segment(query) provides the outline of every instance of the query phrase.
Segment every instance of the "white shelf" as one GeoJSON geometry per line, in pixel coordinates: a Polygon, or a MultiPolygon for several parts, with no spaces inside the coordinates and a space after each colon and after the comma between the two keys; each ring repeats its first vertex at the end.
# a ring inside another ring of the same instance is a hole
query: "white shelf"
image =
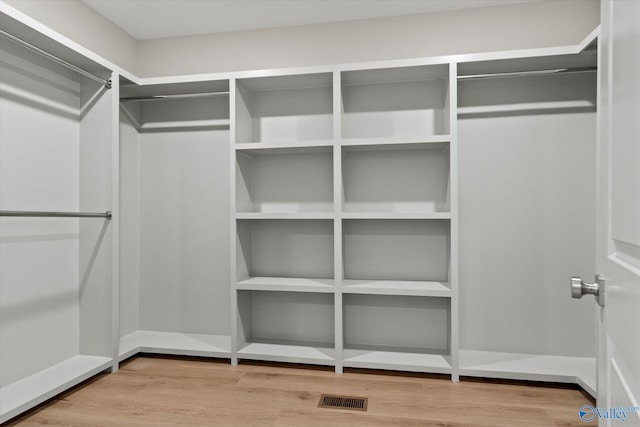
{"type": "Polygon", "coordinates": [[[448,133],[441,135],[427,135],[423,137],[405,137],[407,136],[395,137],[369,138],[346,138],[342,139],[341,144],[344,147],[367,146],[381,146],[388,145],[393,146],[397,145],[430,144],[438,144],[440,145],[447,144],[451,141],[451,137],[448,133]]]}
{"type": "Polygon", "coordinates": [[[334,146],[334,142],[331,138],[328,140],[292,141],[284,142],[265,142],[243,143],[235,143],[235,151],[254,151],[260,153],[267,153],[271,151],[274,151],[286,153],[294,150],[297,151],[306,149],[321,148],[326,149],[334,146]]]}
{"type": "Polygon", "coordinates": [[[596,108],[595,104],[589,100],[572,100],[570,101],[556,101],[540,102],[520,103],[499,105],[477,106],[467,106],[459,107],[457,111],[459,116],[471,115],[494,114],[501,114],[528,111],[532,112],[537,111],[541,112],[548,111],[579,109],[592,109],[596,108]]]}
{"type": "Polygon", "coordinates": [[[2,388],[0,392],[0,423],[5,421],[49,399],[54,396],[110,367],[113,362],[111,358],[103,357],[78,355],[2,388]]]}
{"type": "Polygon", "coordinates": [[[143,131],[162,130],[210,128],[224,128],[228,129],[230,125],[229,119],[212,119],[210,120],[201,120],[179,121],[146,122],[139,125],[139,130],[143,131]]]}
{"type": "Polygon", "coordinates": [[[452,293],[450,288],[442,282],[424,281],[405,281],[383,280],[343,280],[343,293],[358,294],[395,295],[423,296],[442,297],[451,297],[452,293]]]}
{"type": "Polygon", "coordinates": [[[451,219],[451,212],[408,212],[342,212],[340,216],[344,219],[422,219],[447,220],[451,219]]]}
{"type": "Polygon", "coordinates": [[[334,219],[334,212],[238,212],[235,219],[244,220],[274,219],[334,219]]]}
{"type": "Polygon", "coordinates": [[[168,332],[161,332],[140,330],[127,335],[121,338],[120,342],[119,359],[123,360],[140,352],[180,355],[215,357],[221,357],[226,358],[230,357],[231,347],[230,337],[217,335],[195,334],[168,332]]]}
{"type": "Polygon", "coordinates": [[[237,290],[252,290],[275,291],[314,292],[323,292],[330,293],[334,291],[334,280],[330,279],[289,278],[273,277],[252,277],[238,282],[236,286],[237,290]]]}
{"type": "Polygon", "coordinates": [[[596,358],[542,355],[510,353],[464,350],[459,350],[460,364],[460,375],[496,378],[573,383],[578,384],[595,397],[596,391],[596,358]]]}
{"type": "Polygon", "coordinates": [[[335,361],[335,351],[333,348],[313,346],[263,343],[248,343],[237,352],[240,359],[250,359],[272,361],[296,363],[307,363],[333,365],[335,361]]]}
{"type": "Polygon", "coordinates": [[[417,353],[410,352],[363,350],[345,349],[343,353],[343,365],[347,367],[377,369],[385,369],[446,374],[451,373],[451,365],[448,356],[435,354],[417,353]]]}

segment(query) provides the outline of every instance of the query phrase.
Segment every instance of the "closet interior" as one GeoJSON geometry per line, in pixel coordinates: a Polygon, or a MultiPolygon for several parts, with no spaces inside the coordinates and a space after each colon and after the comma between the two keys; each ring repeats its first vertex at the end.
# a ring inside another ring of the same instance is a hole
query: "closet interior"
{"type": "Polygon", "coordinates": [[[0,209],[0,409],[0,423],[106,369],[114,367],[114,298],[118,281],[118,230],[117,129],[112,117],[117,107],[118,87],[104,84],[112,76],[109,70],[56,42],[30,31],[18,22],[3,16],[3,30],[21,41],[2,36],[0,70],[0,209]],[[61,64],[72,63],[92,74],[92,79],[61,64]],[[37,45],[55,54],[59,61],[54,61],[36,51],[37,45]],[[107,211],[114,211],[114,217],[108,217],[107,211]]]}
{"type": "Polygon", "coordinates": [[[341,373],[347,367],[447,374],[456,382],[460,375],[576,383],[595,395],[595,338],[583,325],[595,320],[590,305],[571,300],[567,282],[572,273],[593,271],[595,184],[570,172],[572,164],[595,164],[597,61],[597,31],[579,46],[485,54],[150,79],[141,79],[90,58],[4,14],[3,30],[113,82],[110,88],[2,39],[0,110],[0,210],[113,212],[109,218],[0,218],[1,305],[0,342],[0,421],[5,421],[103,370],[117,370],[118,363],[140,352],[225,358],[236,364],[248,359],[326,365],[341,373]]]}
{"type": "Polygon", "coordinates": [[[228,80],[141,86],[133,84],[123,78],[120,97],[120,136],[122,259],[120,282],[119,361],[139,352],[179,354],[228,358],[230,352],[228,264],[228,220],[229,84],[228,80]]]}

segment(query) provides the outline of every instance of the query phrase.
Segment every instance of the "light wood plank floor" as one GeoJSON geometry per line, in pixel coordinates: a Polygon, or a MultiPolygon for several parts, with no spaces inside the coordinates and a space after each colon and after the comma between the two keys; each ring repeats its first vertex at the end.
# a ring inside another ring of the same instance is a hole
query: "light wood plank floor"
{"type": "Polygon", "coordinates": [[[329,369],[278,364],[241,364],[234,368],[225,360],[184,358],[137,357],[125,363],[118,373],[103,375],[84,384],[7,424],[19,426],[45,425],[56,426],[271,426],[311,427],[339,426],[344,427],[377,426],[383,427],[446,426],[456,427],[467,426],[589,426],[578,419],[579,406],[595,403],[584,392],[575,388],[561,386],[465,379],[459,383],[452,383],[448,377],[360,370],[338,375],[329,369]],[[317,408],[322,393],[369,397],[367,412],[317,408]]]}

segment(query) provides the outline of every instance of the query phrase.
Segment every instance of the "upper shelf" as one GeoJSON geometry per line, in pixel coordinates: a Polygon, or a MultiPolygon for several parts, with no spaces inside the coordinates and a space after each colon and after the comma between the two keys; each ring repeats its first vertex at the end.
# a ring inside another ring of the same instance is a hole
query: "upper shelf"
{"type": "Polygon", "coordinates": [[[514,58],[507,59],[467,62],[458,64],[458,77],[465,77],[490,74],[513,73],[548,70],[589,68],[597,66],[597,51],[594,49],[587,49],[578,54],[564,55],[554,55],[538,57],[514,58]]]}
{"type": "Polygon", "coordinates": [[[522,113],[564,111],[596,111],[596,77],[597,51],[587,50],[577,55],[558,55],[546,57],[525,58],[472,62],[459,65],[458,118],[470,118],[476,116],[497,116],[506,115],[511,116],[522,113]]]}
{"type": "MultiPolygon", "coordinates": [[[[106,80],[110,79],[112,73],[109,69],[79,52],[82,46],[76,45],[77,50],[43,33],[38,31],[10,16],[2,12],[0,16],[3,31],[33,46],[70,64],[106,80]]],[[[13,43],[1,36],[2,43],[13,43]]]]}
{"type": "Polygon", "coordinates": [[[141,132],[151,132],[175,130],[219,129],[228,130],[230,126],[229,101],[229,80],[207,81],[168,84],[158,84],[141,86],[132,84],[125,79],[121,79],[121,110],[141,132]]]}

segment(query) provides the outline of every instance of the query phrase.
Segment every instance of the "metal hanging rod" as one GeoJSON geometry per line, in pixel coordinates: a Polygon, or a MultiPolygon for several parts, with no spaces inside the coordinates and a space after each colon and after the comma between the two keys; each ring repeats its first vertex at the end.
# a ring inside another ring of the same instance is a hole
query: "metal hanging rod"
{"type": "Polygon", "coordinates": [[[483,74],[465,75],[457,76],[458,80],[472,80],[491,79],[507,77],[520,77],[533,76],[546,75],[563,74],[580,73],[593,72],[597,71],[597,67],[593,66],[593,67],[563,68],[552,69],[511,72],[489,73],[483,74]]]}
{"type": "Polygon", "coordinates": [[[0,217],[4,216],[9,217],[47,217],[70,218],[105,218],[111,221],[113,212],[109,211],[103,213],[99,212],[96,213],[92,212],[53,212],[31,211],[12,211],[2,210],[0,213],[0,217]]]}
{"type": "Polygon", "coordinates": [[[5,38],[38,54],[54,62],[72,70],[86,77],[103,84],[108,89],[110,89],[112,84],[111,80],[105,79],[72,64],[49,53],[29,43],[2,30],[0,30],[0,36],[5,38]]]}
{"type": "Polygon", "coordinates": [[[205,92],[201,93],[179,94],[157,95],[142,96],[126,97],[121,97],[119,101],[154,101],[163,100],[178,99],[199,98],[221,96],[227,96],[231,93],[228,91],[221,91],[219,92],[205,92]]]}

